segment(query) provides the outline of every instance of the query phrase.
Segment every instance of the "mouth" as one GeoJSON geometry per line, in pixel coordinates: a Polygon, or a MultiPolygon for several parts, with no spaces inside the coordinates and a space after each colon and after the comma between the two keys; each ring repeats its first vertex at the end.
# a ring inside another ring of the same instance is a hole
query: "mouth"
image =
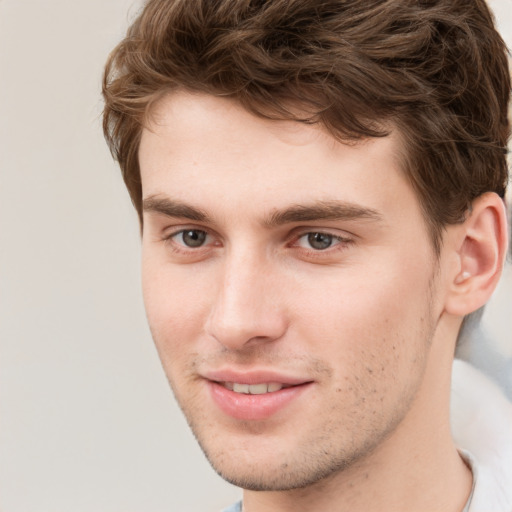
{"type": "Polygon", "coordinates": [[[248,384],[232,382],[216,382],[221,386],[230,391],[233,391],[234,393],[254,395],[261,395],[270,393],[274,393],[286,388],[292,387],[293,386],[276,382],[253,384],[248,384]]]}
{"type": "Polygon", "coordinates": [[[306,379],[289,377],[270,372],[247,373],[243,375],[235,372],[225,372],[214,376],[210,374],[206,379],[212,401],[223,414],[237,420],[252,421],[266,420],[278,413],[285,414],[293,403],[303,403],[301,397],[308,393],[313,387],[314,382],[306,379]]]}

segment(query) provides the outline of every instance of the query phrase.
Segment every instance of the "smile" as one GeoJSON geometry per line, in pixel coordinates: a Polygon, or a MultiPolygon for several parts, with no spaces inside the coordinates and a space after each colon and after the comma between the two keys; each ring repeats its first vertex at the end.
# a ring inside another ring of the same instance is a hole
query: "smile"
{"type": "Polygon", "coordinates": [[[237,420],[250,421],[259,421],[267,419],[284,410],[292,403],[298,401],[302,395],[312,389],[313,381],[304,381],[296,383],[281,383],[274,381],[252,383],[218,380],[207,380],[210,397],[218,409],[224,414],[237,420]]]}
{"type": "Polygon", "coordinates": [[[282,389],[291,386],[283,384],[274,382],[270,383],[246,384],[231,382],[220,382],[218,383],[227,389],[236,393],[245,394],[255,395],[259,395],[276,392],[282,389]]]}

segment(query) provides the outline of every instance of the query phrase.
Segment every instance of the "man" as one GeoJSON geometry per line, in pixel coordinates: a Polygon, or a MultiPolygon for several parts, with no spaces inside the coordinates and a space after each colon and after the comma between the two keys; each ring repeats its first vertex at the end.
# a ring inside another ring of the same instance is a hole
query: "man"
{"type": "Polygon", "coordinates": [[[142,236],[143,291],[150,327],[165,370],[179,404],[208,459],[221,476],[244,489],[243,512],[284,511],[502,512],[512,510],[510,487],[500,474],[487,477],[476,457],[453,441],[449,420],[451,370],[457,337],[464,318],[485,305],[497,284],[508,246],[504,197],[507,178],[505,155],[509,128],[507,113],[510,84],[505,48],[484,1],[352,0],[150,0],[108,62],[105,77],[105,132],[140,217],[142,236]]]}

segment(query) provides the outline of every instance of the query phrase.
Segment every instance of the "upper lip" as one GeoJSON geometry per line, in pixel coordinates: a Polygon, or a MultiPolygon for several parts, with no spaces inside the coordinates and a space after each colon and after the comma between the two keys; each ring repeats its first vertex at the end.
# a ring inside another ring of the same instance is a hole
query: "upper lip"
{"type": "Polygon", "coordinates": [[[252,385],[266,383],[278,383],[290,386],[298,385],[312,382],[312,379],[301,377],[291,375],[277,371],[269,370],[249,370],[245,371],[230,369],[204,371],[201,376],[208,380],[216,382],[229,382],[252,385]]]}

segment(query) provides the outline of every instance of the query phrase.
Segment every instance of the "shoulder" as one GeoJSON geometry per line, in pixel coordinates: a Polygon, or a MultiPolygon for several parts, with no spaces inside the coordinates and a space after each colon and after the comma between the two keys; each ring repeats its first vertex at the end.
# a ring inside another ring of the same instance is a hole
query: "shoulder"
{"type": "Polygon", "coordinates": [[[457,446],[462,450],[469,452],[474,462],[476,483],[470,511],[479,512],[483,510],[490,512],[512,511],[512,440],[512,404],[495,384],[482,373],[468,363],[457,360],[454,363],[452,379],[451,414],[452,433],[457,446]]]}

